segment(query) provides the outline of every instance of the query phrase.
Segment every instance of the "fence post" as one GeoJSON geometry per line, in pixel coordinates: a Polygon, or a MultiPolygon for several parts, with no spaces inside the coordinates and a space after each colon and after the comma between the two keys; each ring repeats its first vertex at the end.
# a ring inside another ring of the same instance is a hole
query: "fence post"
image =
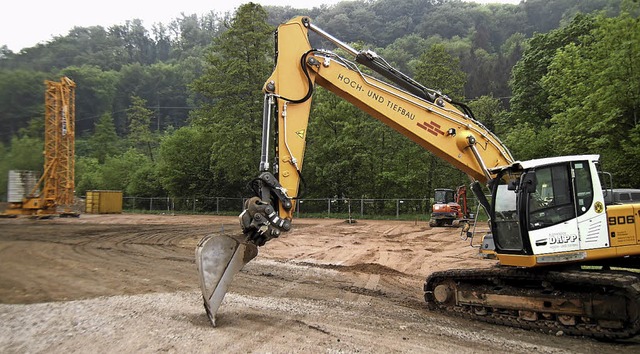
{"type": "Polygon", "coordinates": [[[219,197],[216,197],[216,213],[219,214],[219,197]]]}
{"type": "Polygon", "coordinates": [[[396,218],[399,218],[399,206],[400,202],[399,199],[396,199],[396,218]]]}
{"type": "Polygon", "coordinates": [[[196,209],[196,199],[194,195],[193,200],[193,213],[195,213],[196,209]]]}
{"type": "Polygon", "coordinates": [[[331,198],[326,199],[328,200],[328,216],[330,216],[331,212],[331,198]]]}

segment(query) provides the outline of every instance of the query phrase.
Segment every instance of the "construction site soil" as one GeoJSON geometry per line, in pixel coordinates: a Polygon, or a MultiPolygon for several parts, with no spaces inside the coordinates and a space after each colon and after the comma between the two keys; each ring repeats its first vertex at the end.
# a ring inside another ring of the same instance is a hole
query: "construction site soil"
{"type": "Polygon", "coordinates": [[[638,338],[622,342],[602,342],[591,339],[528,331],[447,316],[426,310],[422,290],[425,278],[432,272],[445,269],[494,267],[495,261],[481,259],[468,240],[461,240],[459,228],[431,228],[423,221],[380,221],[358,220],[354,223],[333,219],[294,219],[294,230],[260,248],[260,254],[237,275],[218,312],[218,327],[211,327],[204,311],[194,260],[195,246],[204,235],[215,233],[241,233],[237,217],[121,214],[117,215],[82,215],[78,218],[58,218],[39,220],[26,218],[0,219],[0,353],[112,353],[116,352],[143,353],[387,353],[639,353],[640,346],[638,338]]]}

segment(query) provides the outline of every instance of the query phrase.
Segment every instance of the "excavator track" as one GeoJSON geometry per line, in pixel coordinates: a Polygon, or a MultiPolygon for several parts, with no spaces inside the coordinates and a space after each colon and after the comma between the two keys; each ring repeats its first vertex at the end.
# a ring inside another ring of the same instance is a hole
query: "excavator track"
{"type": "Polygon", "coordinates": [[[532,330],[538,330],[548,333],[590,337],[606,340],[624,339],[635,336],[640,330],[640,274],[623,271],[599,270],[549,270],[545,271],[498,267],[487,269],[461,269],[436,272],[429,276],[424,284],[425,298],[429,309],[485,322],[532,330]]]}

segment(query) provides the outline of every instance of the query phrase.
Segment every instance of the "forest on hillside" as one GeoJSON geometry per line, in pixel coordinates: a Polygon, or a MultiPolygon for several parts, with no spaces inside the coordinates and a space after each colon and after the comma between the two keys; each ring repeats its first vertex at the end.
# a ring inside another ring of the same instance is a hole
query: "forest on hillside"
{"type": "MultiPolygon", "coordinates": [[[[640,104],[640,5],[635,0],[526,0],[517,5],[480,4],[451,0],[355,0],[307,10],[245,3],[232,14],[181,15],[168,24],[157,23],[147,30],[138,18],[110,27],[74,27],[68,34],[16,53],[0,46],[0,200],[5,200],[8,169],[42,170],[44,123],[44,81],[66,76],[76,82],[76,192],[79,197],[91,189],[117,189],[133,196],[248,196],[247,183],[257,173],[262,117],[262,86],[273,68],[273,32],[278,24],[298,15],[309,15],[315,25],[356,48],[373,50],[403,72],[427,86],[469,104],[480,121],[501,138],[518,160],[569,154],[600,154],[604,169],[612,173],[617,187],[640,187],[640,169],[636,165],[640,134],[638,123],[640,104]]],[[[466,177],[446,163],[327,91],[318,89],[312,109],[304,173],[307,197],[390,198],[428,198],[436,187],[453,187],[467,182],[466,177]]]]}

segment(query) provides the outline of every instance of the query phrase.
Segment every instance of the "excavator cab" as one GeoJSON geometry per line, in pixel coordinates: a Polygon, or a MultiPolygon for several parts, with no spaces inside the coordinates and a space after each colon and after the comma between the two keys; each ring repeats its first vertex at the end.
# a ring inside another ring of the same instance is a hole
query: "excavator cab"
{"type": "Polygon", "coordinates": [[[434,197],[434,203],[437,204],[446,204],[455,202],[455,193],[452,189],[448,189],[440,188],[435,190],[434,197]]]}
{"type": "Polygon", "coordinates": [[[597,156],[588,155],[544,159],[519,162],[500,170],[494,186],[491,216],[492,224],[492,235],[498,257],[502,264],[528,267],[576,261],[586,259],[589,249],[603,248],[608,246],[607,218],[604,209],[604,199],[597,173],[597,156]]]}

